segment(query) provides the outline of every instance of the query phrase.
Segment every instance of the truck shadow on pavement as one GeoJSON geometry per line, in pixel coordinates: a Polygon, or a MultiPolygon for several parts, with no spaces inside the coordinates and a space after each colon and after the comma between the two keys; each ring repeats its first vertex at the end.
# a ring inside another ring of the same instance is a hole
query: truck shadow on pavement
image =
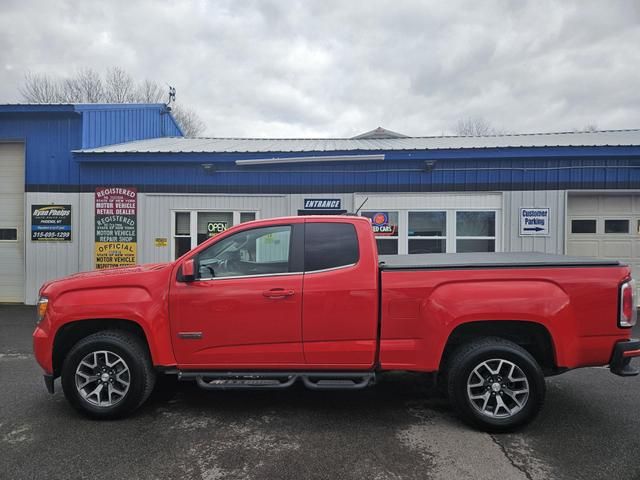
{"type": "Polygon", "coordinates": [[[287,389],[279,390],[237,390],[205,391],[197,387],[196,383],[178,381],[172,377],[160,378],[155,390],[141,414],[145,414],[159,408],[170,407],[203,412],[237,414],[269,409],[301,413],[330,412],[353,420],[355,416],[380,415],[384,410],[405,409],[407,404],[419,402],[436,413],[450,413],[449,404],[439,393],[430,376],[421,374],[401,373],[403,374],[387,374],[379,377],[377,384],[363,390],[349,391],[312,391],[305,388],[300,382],[287,389]]]}

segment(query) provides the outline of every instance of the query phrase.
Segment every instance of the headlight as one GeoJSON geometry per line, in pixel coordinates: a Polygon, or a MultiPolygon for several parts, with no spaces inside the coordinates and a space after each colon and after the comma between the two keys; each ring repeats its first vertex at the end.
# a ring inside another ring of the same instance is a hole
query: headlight
{"type": "Polygon", "coordinates": [[[46,297],[41,296],[38,301],[37,304],[37,309],[38,323],[42,321],[46,313],[48,306],[48,298],[46,297]]]}

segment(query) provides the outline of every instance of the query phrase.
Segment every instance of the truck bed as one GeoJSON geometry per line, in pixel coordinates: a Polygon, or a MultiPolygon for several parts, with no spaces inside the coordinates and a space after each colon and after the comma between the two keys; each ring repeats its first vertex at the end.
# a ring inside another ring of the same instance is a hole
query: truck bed
{"type": "Polygon", "coordinates": [[[616,260],[605,260],[586,257],[579,257],[531,252],[510,252],[506,253],[458,253],[436,254],[388,255],[379,256],[380,270],[406,270],[495,268],[536,267],[596,267],[621,266],[620,262],[616,260]]]}

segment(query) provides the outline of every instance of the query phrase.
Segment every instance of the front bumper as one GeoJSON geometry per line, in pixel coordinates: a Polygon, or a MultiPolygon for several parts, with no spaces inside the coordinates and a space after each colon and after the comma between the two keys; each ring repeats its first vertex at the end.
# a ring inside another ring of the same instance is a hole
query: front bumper
{"type": "Polygon", "coordinates": [[[41,322],[35,329],[32,336],[34,355],[37,362],[47,374],[53,374],[52,355],[52,351],[53,343],[48,331],[41,322]]]}
{"type": "Polygon", "coordinates": [[[54,388],[54,382],[55,378],[53,375],[49,374],[44,374],[44,380],[47,391],[51,394],[54,394],[55,389],[54,388]]]}
{"type": "Polygon", "coordinates": [[[639,374],[640,370],[631,366],[630,363],[632,358],[640,356],[640,340],[636,339],[629,339],[631,340],[620,341],[615,344],[610,364],[610,372],[620,376],[635,376],[639,374]]]}

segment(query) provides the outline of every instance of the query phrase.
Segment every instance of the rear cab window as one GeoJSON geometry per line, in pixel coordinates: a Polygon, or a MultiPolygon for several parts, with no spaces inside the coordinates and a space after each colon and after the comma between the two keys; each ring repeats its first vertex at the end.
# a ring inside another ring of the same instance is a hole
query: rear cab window
{"type": "Polygon", "coordinates": [[[353,265],[359,261],[359,245],[355,227],[349,223],[310,222],[305,224],[305,239],[304,243],[305,261],[305,272],[311,272],[353,265]]]}

